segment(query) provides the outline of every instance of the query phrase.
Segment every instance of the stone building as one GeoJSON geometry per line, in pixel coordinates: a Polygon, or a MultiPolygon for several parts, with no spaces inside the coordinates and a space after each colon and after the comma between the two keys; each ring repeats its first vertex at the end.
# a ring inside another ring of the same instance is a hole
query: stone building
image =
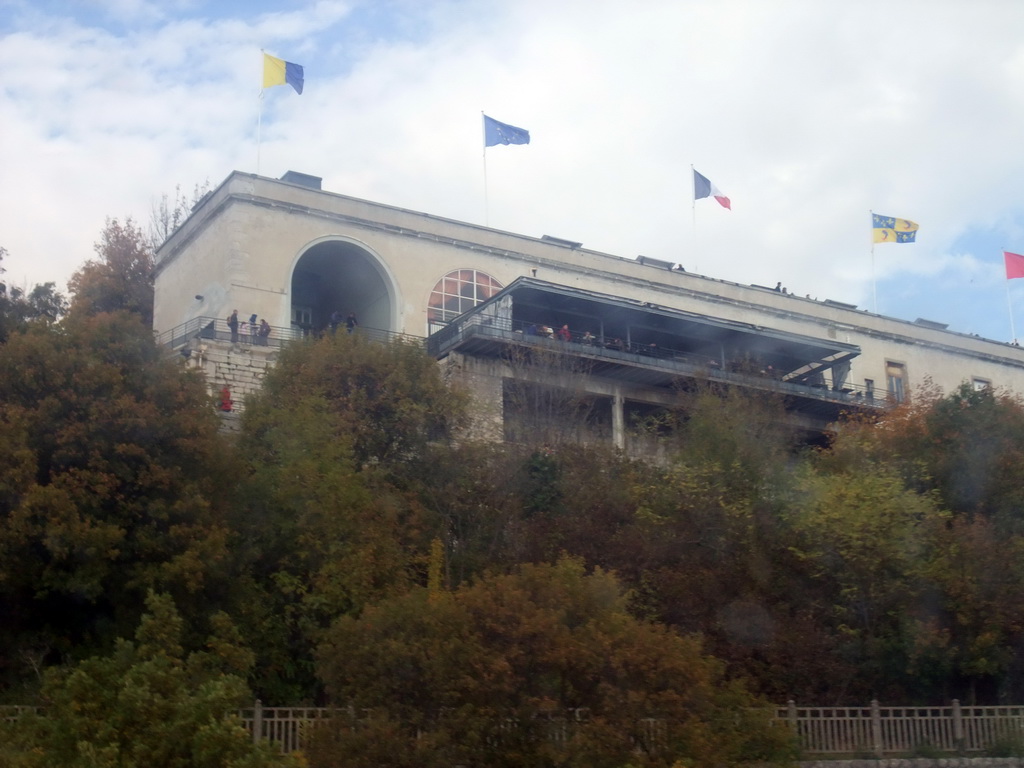
{"type": "Polygon", "coordinates": [[[235,171],[201,201],[156,254],[154,325],[159,338],[205,370],[213,391],[229,388],[237,408],[256,387],[280,343],[344,323],[353,314],[360,333],[428,337],[428,349],[479,396],[479,433],[497,439],[517,439],[521,431],[548,425],[569,439],[610,441],[619,447],[639,450],[641,439],[629,429],[653,411],[671,405],[681,382],[707,380],[780,394],[794,422],[814,434],[844,411],[886,408],[928,380],[948,392],[965,382],[977,388],[992,386],[1024,393],[1024,351],[1013,345],[949,331],[943,324],[920,319],[912,322],[874,314],[837,301],[802,298],[764,286],[736,284],[687,272],[674,262],[645,257],[627,258],[587,250],[582,244],[554,237],[519,235],[326,192],[317,177],[291,172],[278,180],[235,171]],[[236,308],[242,322],[237,343],[232,343],[225,318],[236,308]],[[268,321],[270,338],[256,336],[249,319],[268,321]],[[558,409],[564,418],[552,419],[549,409],[558,409]]]}

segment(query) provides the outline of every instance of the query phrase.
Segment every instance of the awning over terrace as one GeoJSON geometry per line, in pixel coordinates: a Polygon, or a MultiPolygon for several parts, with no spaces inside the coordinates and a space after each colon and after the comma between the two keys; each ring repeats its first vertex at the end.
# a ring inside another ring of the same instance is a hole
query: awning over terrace
{"type": "Polygon", "coordinates": [[[502,356],[510,345],[542,345],[590,359],[590,375],[656,387],[675,387],[681,378],[710,378],[782,393],[790,401],[788,406],[820,418],[835,418],[839,407],[885,406],[846,381],[850,360],[861,353],[858,346],[758,326],[522,277],[428,338],[428,350],[439,359],[454,351],[477,356],[502,356]],[[558,335],[567,325],[568,341],[558,335]]]}

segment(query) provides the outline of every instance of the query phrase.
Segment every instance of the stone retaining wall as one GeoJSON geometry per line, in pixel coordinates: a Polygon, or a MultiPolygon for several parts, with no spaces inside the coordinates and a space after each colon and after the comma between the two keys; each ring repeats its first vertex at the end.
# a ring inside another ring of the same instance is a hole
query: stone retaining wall
{"type": "Polygon", "coordinates": [[[244,410],[246,397],[260,390],[265,374],[275,363],[280,349],[272,346],[265,347],[246,343],[232,344],[226,341],[214,340],[204,340],[190,347],[190,356],[183,361],[186,366],[201,371],[204,375],[210,394],[219,400],[222,389],[227,386],[233,402],[232,413],[222,413],[225,431],[237,430],[237,414],[244,410]]]}

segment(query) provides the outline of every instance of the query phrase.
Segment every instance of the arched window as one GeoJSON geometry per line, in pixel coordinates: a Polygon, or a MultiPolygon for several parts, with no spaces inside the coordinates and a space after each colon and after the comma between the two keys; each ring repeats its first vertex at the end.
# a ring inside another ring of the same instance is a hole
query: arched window
{"type": "Polygon", "coordinates": [[[463,269],[450,272],[438,281],[431,294],[428,306],[428,332],[432,333],[450,322],[459,315],[471,309],[499,292],[503,287],[497,280],[482,271],[471,269],[463,269]]]}

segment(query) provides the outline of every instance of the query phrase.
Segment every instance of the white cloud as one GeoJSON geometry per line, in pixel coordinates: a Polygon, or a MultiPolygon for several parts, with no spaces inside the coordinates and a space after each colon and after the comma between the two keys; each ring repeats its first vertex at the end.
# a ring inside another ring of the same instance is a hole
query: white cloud
{"type": "Polygon", "coordinates": [[[870,305],[877,290],[885,312],[940,315],[950,304],[950,283],[976,287],[979,305],[999,282],[1000,263],[989,238],[1021,238],[1024,160],[1017,149],[1024,111],[1024,6],[993,0],[847,4],[806,0],[752,0],[609,2],[520,0],[514,3],[422,2],[309,2],[281,13],[280,4],[200,3],[172,6],[132,2],[120,6],[120,24],[37,16],[0,36],[0,66],[6,74],[0,112],[9,117],[0,158],[8,183],[0,187],[0,243],[9,249],[8,269],[34,280],[63,280],[88,256],[106,215],[147,217],[154,197],[208,179],[215,184],[232,169],[255,171],[260,48],[306,66],[306,92],[300,97],[287,88],[268,89],[263,102],[260,172],[275,177],[290,168],[323,176],[329,190],[483,224],[485,217],[480,111],[532,131],[530,147],[496,147],[487,152],[489,223],[501,229],[567,237],[608,253],[664,257],[722,279],[773,285],[780,279],[794,292],[870,305]],[[872,267],[868,227],[870,209],[922,223],[917,245],[879,247],[872,267]],[[734,199],[731,213],[706,200],[691,205],[691,162],[734,199]],[[899,288],[900,279],[934,286],[911,295],[899,288]]]}

